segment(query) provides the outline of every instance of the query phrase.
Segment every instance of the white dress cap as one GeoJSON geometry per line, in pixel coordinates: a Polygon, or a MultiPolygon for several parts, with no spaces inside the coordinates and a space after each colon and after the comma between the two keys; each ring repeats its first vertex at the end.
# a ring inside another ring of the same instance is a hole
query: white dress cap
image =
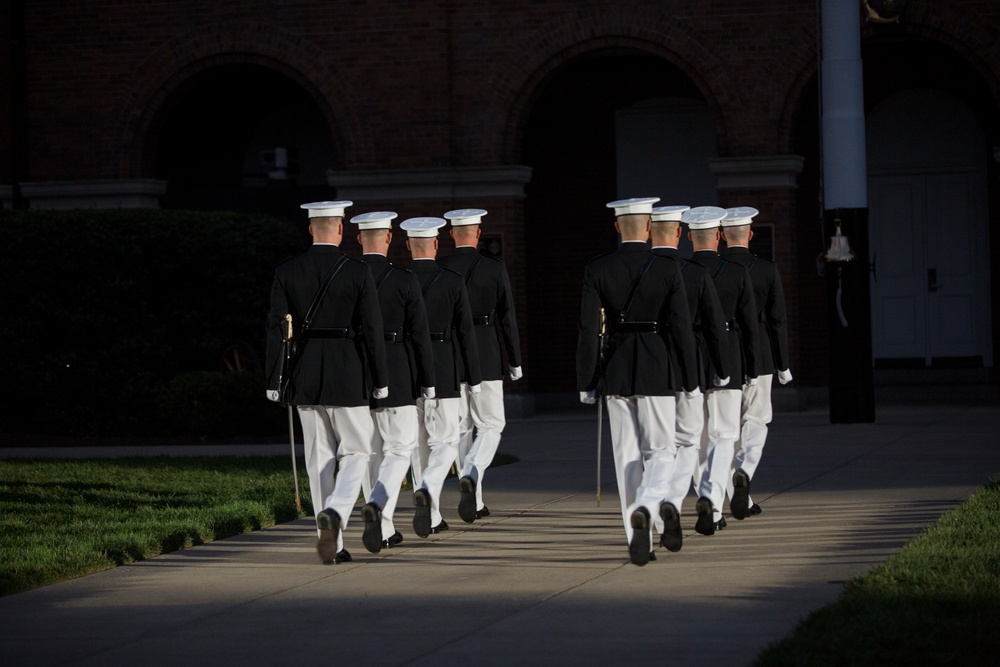
{"type": "Polygon", "coordinates": [[[656,207],[652,209],[652,214],[651,218],[653,222],[670,221],[681,221],[683,213],[691,208],[687,206],[665,206],[663,207],[656,207]]]}
{"type": "Polygon", "coordinates": [[[447,224],[446,220],[442,218],[432,217],[418,217],[405,220],[400,224],[400,228],[407,232],[408,237],[415,238],[430,238],[438,236],[438,230],[447,224]]]}
{"type": "Polygon", "coordinates": [[[482,216],[486,215],[488,211],[481,209],[459,209],[446,212],[443,217],[450,221],[453,226],[463,226],[468,225],[481,224],[481,220],[482,216]]]}
{"type": "Polygon", "coordinates": [[[351,201],[344,200],[340,201],[325,201],[302,204],[300,208],[308,210],[308,218],[321,217],[343,217],[345,209],[354,203],[351,201]]]}
{"type": "Polygon", "coordinates": [[[691,230],[708,229],[715,228],[719,226],[721,220],[727,216],[726,210],[719,207],[709,206],[703,206],[690,209],[682,214],[682,221],[687,224],[691,230]]]}
{"type": "Polygon", "coordinates": [[[397,213],[389,211],[377,211],[356,215],[351,218],[350,222],[358,225],[358,230],[389,229],[392,227],[391,221],[397,217],[397,213]]]}
{"type": "Polygon", "coordinates": [[[606,206],[614,209],[615,216],[634,214],[652,214],[652,205],[660,200],[656,197],[647,197],[645,198],[635,198],[620,200],[609,202],[606,206]]]}
{"type": "Polygon", "coordinates": [[[751,207],[737,207],[726,209],[727,216],[721,222],[721,227],[729,227],[747,225],[751,224],[752,218],[758,215],[759,211],[751,207]]]}

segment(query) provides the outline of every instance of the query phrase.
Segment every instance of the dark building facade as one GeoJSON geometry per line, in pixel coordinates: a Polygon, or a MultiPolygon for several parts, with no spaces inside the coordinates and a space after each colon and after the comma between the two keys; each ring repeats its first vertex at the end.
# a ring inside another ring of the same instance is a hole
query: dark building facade
{"type": "MultiPolygon", "coordinates": [[[[539,395],[571,392],[580,279],[585,261],[616,246],[607,200],[658,195],[664,204],[756,206],[754,250],[775,260],[782,272],[789,314],[792,367],[799,387],[823,387],[829,380],[827,303],[820,256],[829,244],[823,228],[819,3],[802,1],[684,0],[362,2],[265,0],[148,2],[11,0],[0,17],[0,38],[6,46],[0,77],[0,117],[0,200],[4,207],[142,206],[267,212],[303,222],[300,202],[337,197],[355,201],[350,213],[388,209],[408,218],[464,207],[485,208],[484,248],[504,256],[515,288],[526,378],[510,389],[539,395]]],[[[992,266],[992,223],[1000,215],[1000,4],[990,0],[945,2],[858,2],[858,28],[862,36],[872,262],[872,344],[875,368],[963,366],[989,372],[996,350],[998,271],[992,266]]]]}

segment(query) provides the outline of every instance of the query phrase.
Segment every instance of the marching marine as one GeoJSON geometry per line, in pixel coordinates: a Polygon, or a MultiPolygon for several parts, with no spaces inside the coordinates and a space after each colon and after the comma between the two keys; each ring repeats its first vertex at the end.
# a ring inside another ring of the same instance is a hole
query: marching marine
{"type": "Polygon", "coordinates": [[[739,437],[742,390],[744,382],[754,384],[757,373],[756,351],[758,334],[753,288],[748,272],[742,265],[728,262],[719,256],[720,222],[726,215],[726,210],[716,207],[707,206],[691,209],[682,214],[682,220],[687,224],[694,251],[691,261],[705,267],[715,286],[726,322],[728,343],[726,356],[730,383],[710,388],[706,392],[708,440],[704,469],[699,486],[699,499],[696,504],[697,518],[695,530],[704,535],[711,535],[726,526],[722,508],[731,474],[736,441],[739,437]]]}
{"type": "Polygon", "coordinates": [[[351,201],[304,203],[309,215],[312,246],[305,254],[282,263],[275,271],[266,326],[268,368],[275,369],[268,377],[267,398],[296,406],[304,435],[304,448],[319,539],[316,547],[323,563],[351,561],[350,553],[343,547],[343,532],[361,489],[371,452],[372,422],[369,410],[370,398],[383,399],[388,396],[388,373],[382,321],[374,280],[366,264],[346,257],[341,251],[344,211],[351,201]],[[297,327],[295,356],[286,373],[280,373],[286,315],[297,327]]]}
{"type": "Polygon", "coordinates": [[[695,346],[681,270],[675,261],[652,254],[647,247],[652,207],[658,198],[639,198],[610,202],[616,216],[615,227],[622,239],[617,250],[589,261],[584,272],[577,356],[577,385],[583,402],[592,404],[603,397],[607,406],[621,508],[631,563],[644,566],[652,557],[652,517],[658,516],[666,523],[673,523],[677,517],[665,516],[670,506],[665,500],[673,472],[676,449],[674,434],[676,391],[695,389],[695,346]],[[606,314],[610,338],[602,372],[599,351],[602,311],[606,314]]]}
{"type": "Polygon", "coordinates": [[[488,212],[482,209],[459,209],[443,214],[452,224],[451,234],[457,245],[453,253],[438,260],[438,265],[461,274],[465,281],[475,329],[482,383],[479,394],[469,394],[466,384],[462,384],[460,438],[458,458],[460,497],[458,512],[463,521],[471,523],[490,514],[483,500],[483,478],[496,453],[505,424],[503,381],[505,375],[515,382],[522,376],[519,338],[512,291],[506,267],[500,259],[482,255],[477,248],[483,216],[488,212]],[[501,341],[507,360],[505,369],[501,341]]]}
{"type": "Polygon", "coordinates": [[[741,520],[748,516],[762,513],[760,506],[752,502],[749,494],[750,482],[759,464],[772,415],[771,392],[775,372],[782,386],[792,380],[788,360],[787,319],[783,289],[776,265],[772,262],[751,253],[748,246],[753,234],[751,227],[752,220],[759,212],[753,207],[727,208],[727,216],[721,221],[723,237],[728,247],[722,254],[723,259],[746,266],[753,284],[759,329],[756,383],[744,385],[742,394],[740,445],[735,453],[730,506],[734,518],[741,520]]]}
{"type": "Polygon", "coordinates": [[[392,519],[403,480],[410,465],[411,456],[416,447],[419,430],[416,399],[434,399],[435,370],[428,325],[420,284],[413,272],[389,264],[387,254],[392,237],[392,220],[398,216],[393,212],[373,212],[354,216],[350,221],[358,226],[358,240],[364,251],[363,260],[371,270],[381,309],[389,374],[389,397],[372,400],[371,415],[374,424],[372,450],[366,481],[363,487],[367,501],[361,511],[365,524],[362,540],[367,550],[374,553],[400,543],[404,537],[395,528],[392,519]]]}
{"type": "MultiPolygon", "coordinates": [[[[727,384],[729,372],[726,357],[726,327],[721,305],[712,280],[703,265],[681,259],[678,254],[682,214],[690,208],[686,206],[653,207],[651,229],[652,253],[680,261],[697,350],[696,363],[698,389],[693,392],[682,392],[677,395],[676,420],[677,453],[673,478],[666,501],[672,506],[668,513],[679,517],[683,501],[697,476],[699,457],[705,423],[705,398],[703,393],[710,388],[727,384]]],[[[667,525],[661,529],[661,542],[668,550],[675,551],[681,549],[682,537],[679,520],[667,525]]]]}
{"type": "Polygon", "coordinates": [[[448,223],[442,218],[422,217],[404,220],[400,226],[408,234],[407,245],[413,259],[411,267],[420,284],[426,310],[435,370],[435,398],[420,398],[416,401],[420,433],[418,448],[413,457],[415,493],[413,527],[418,536],[425,537],[449,528],[440,513],[440,493],[448,473],[457,458],[459,435],[461,384],[467,382],[470,393],[479,393],[481,377],[473,323],[464,281],[459,274],[439,266],[435,259],[438,248],[438,230],[448,223]],[[426,449],[426,464],[422,456],[421,449],[426,449]]]}

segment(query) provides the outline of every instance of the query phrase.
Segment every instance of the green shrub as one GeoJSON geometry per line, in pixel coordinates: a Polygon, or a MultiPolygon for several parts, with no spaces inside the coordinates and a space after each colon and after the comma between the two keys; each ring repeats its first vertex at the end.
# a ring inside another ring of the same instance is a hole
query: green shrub
{"type": "Polygon", "coordinates": [[[284,426],[285,413],[265,398],[265,379],[263,373],[254,371],[229,372],[209,371],[195,371],[179,375],[170,382],[164,394],[162,405],[164,416],[174,432],[197,436],[201,438],[234,435],[263,435],[281,433],[284,426]]]}
{"type": "Polygon", "coordinates": [[[301,229],[282,219],[226,213],[147,210],[81,210],[77,211],[0,211],[0,342],[2,348],[0,400],[6,408],[0,430],[68,434],[113,435],[158,433],[167,427],[157,402],[168,382],[185,372],[223,370],[233,349],[239,349],[242,370],[259,370],[264,346],[264,324],[274,268],[282,260],[308,247],[301,229]]]}

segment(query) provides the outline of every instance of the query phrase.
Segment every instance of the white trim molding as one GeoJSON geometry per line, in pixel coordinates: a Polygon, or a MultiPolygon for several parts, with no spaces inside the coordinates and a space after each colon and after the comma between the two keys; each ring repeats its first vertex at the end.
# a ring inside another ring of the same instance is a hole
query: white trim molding
{"type": "Polygon", "coordinates": [[[802,171],[804,164],[804,157],[796,155],[776,155],[727,158],[716,158],[709,163],[710,170],[717,176],[717,188],[721,190],[743,188],[797,188],[797,175],[802,171]]]}
{"type": "Polygon", "coordinates": [[[379,200],[445,200],[463,198],[480,198],[493,197],[523,199],[525,195],[525,185],[530,181],[532,173],[531,167],[519,165],[505,166],[417,169],[347,171],[327,170],[327,183],[336,189],[337,197],[354,201],[379,200]]]}
{"type": "Polygon", "coordinates": [[[167,181],[152,179],[129,179],[109,180],[26,182],[20,184],[21,193],[28,200],[32,209],[66,210],[85,208],[159,208],[159,199],[166,192],[167,181]]]}

